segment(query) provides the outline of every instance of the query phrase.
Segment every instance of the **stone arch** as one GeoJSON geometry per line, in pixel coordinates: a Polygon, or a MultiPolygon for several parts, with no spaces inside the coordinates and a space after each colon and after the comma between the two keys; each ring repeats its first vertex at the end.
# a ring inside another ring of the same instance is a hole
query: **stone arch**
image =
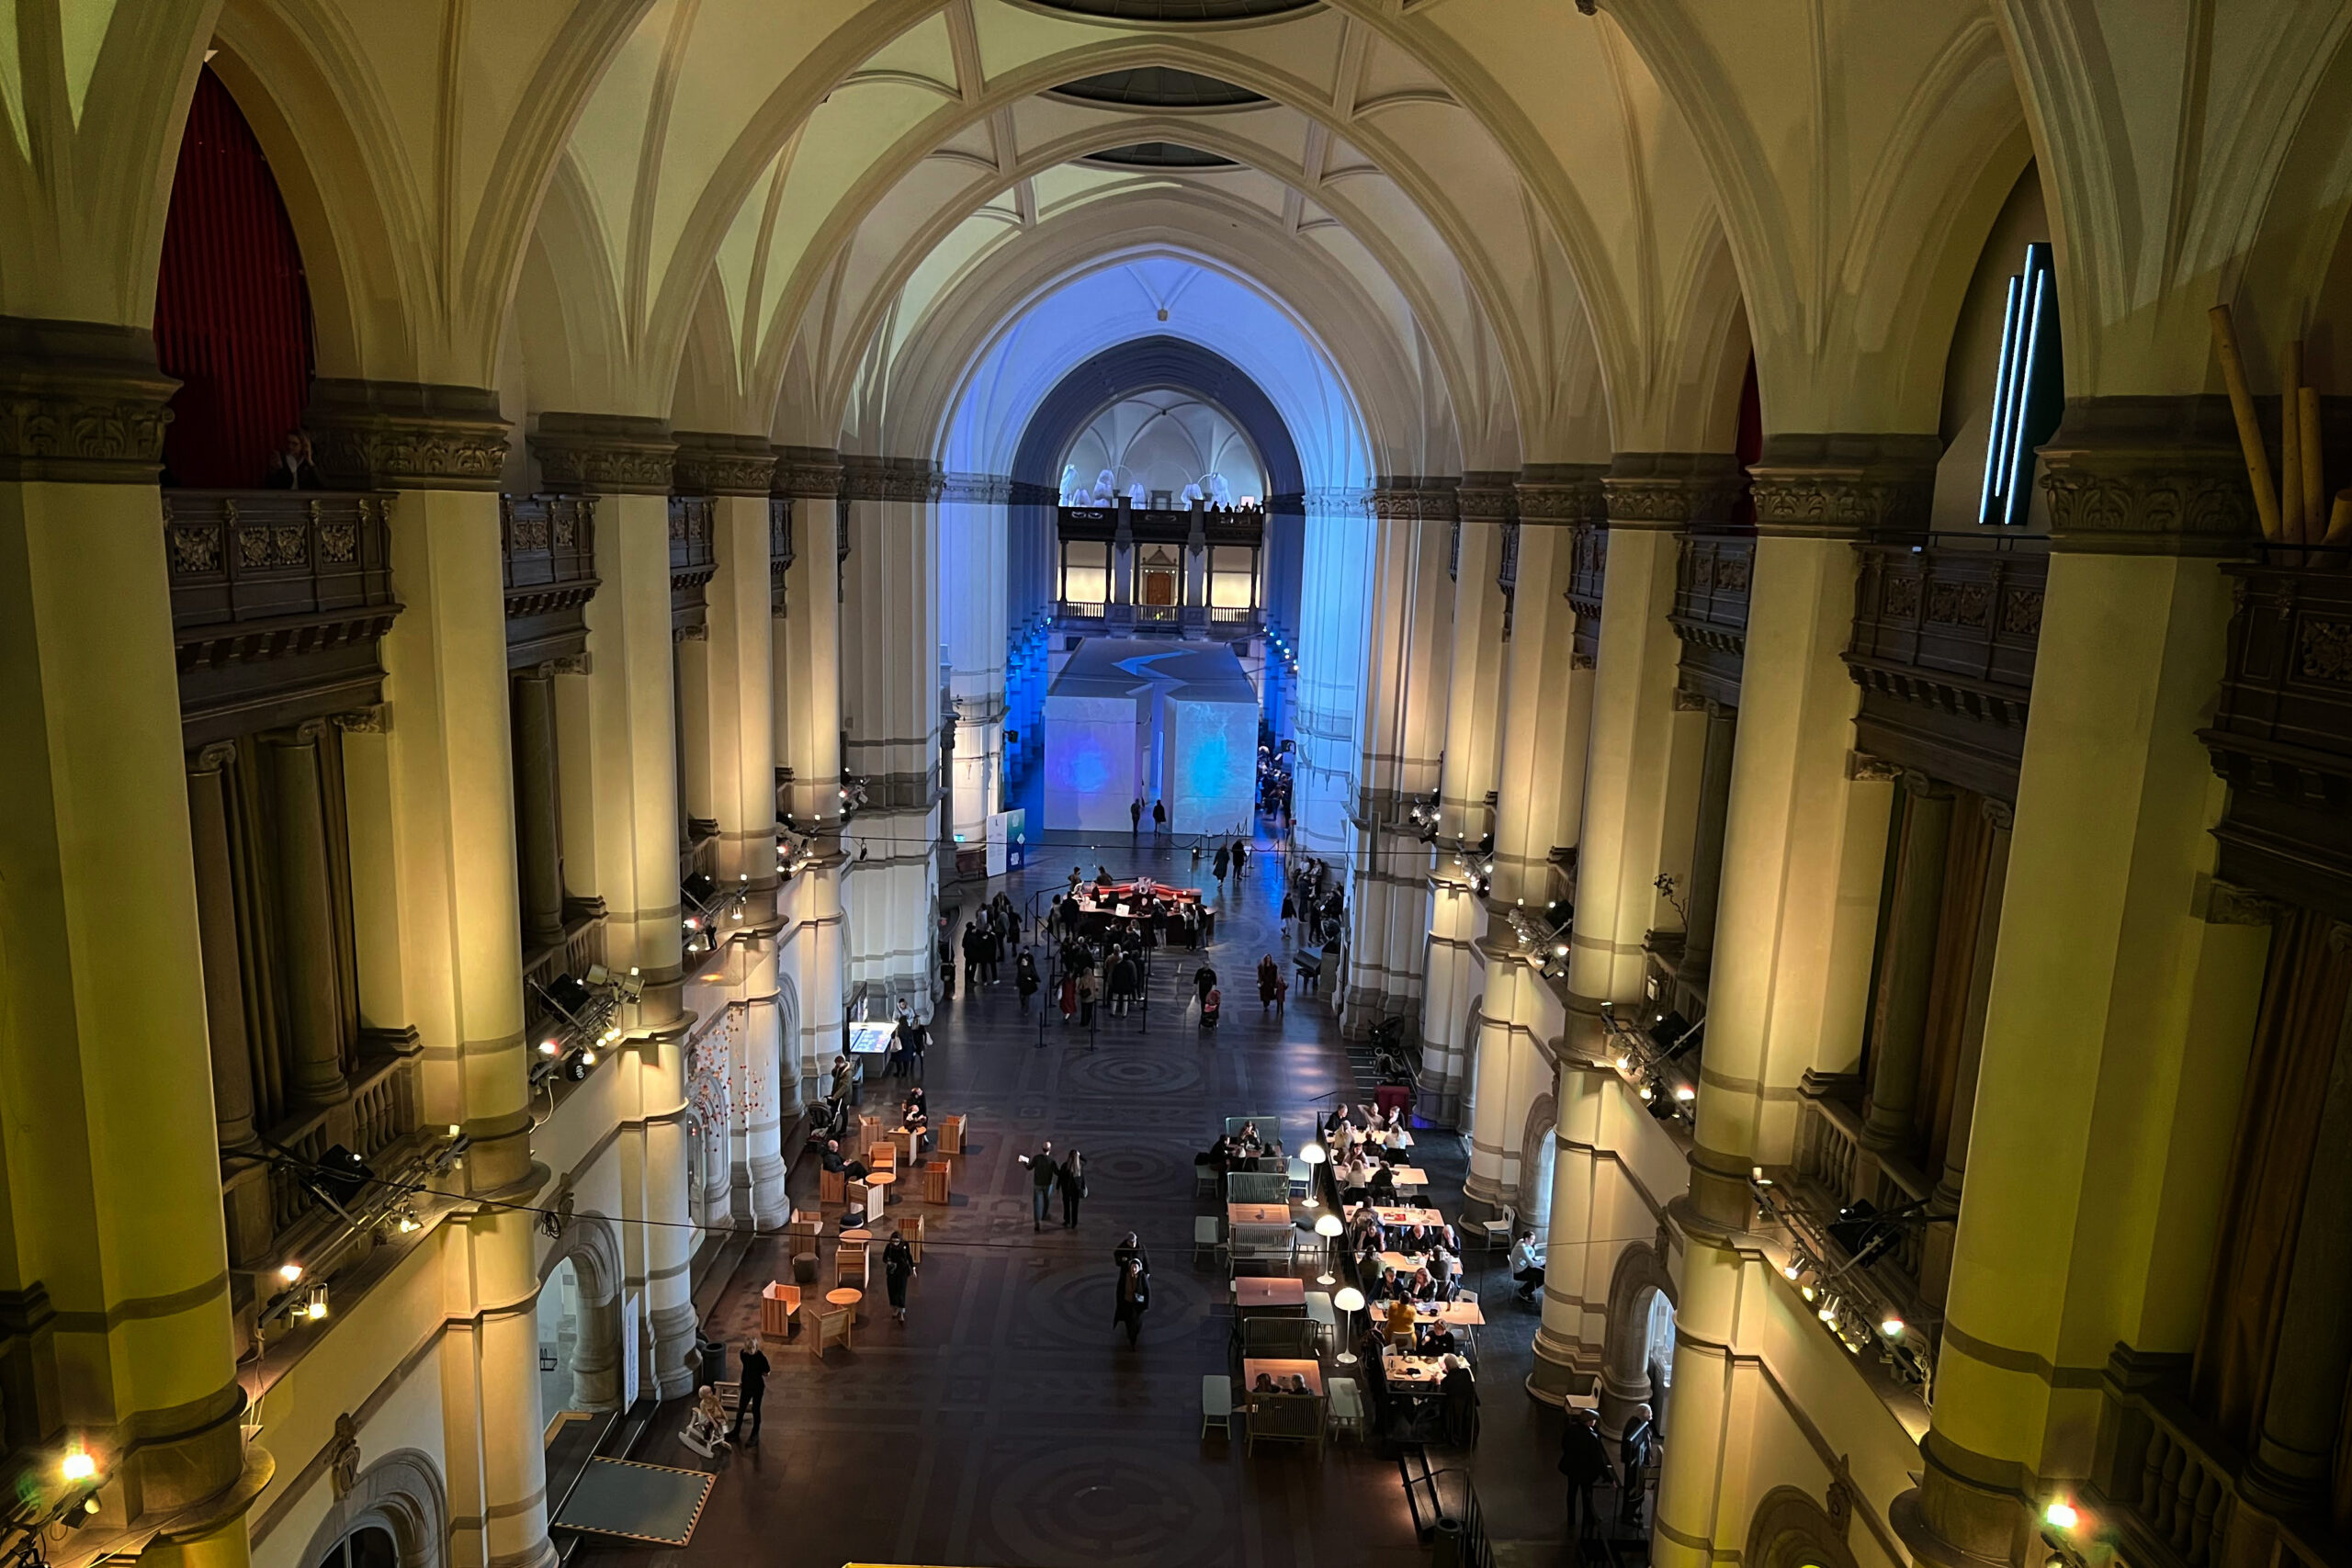
{"type": "Polygon", "coordinates": [[[362,1529],[379,1527],[392,1535],[398,1552],[399,1568],[445,1568],[448,1559],[449,1515],[446,1485],[435,1461],[424,1451],[410,1448],[391,1450],[359,1472],[352,1487],[335,1499],[311,1536],[300,1559],[301,1568],[314,1568],[342,1540],[362,1529]]]}
{"type": "Polygon", "coordinates": [[[1544,1159],[1545,1151],[1553,1149],[1557,1111],[1555,1095],[1548,1090],[1535,1098],[1529,1109],[1521,1137],[1517,1196],[1513,1206],[1521,1222],[1536,1228],[1540,1236],[1549,1218],[1551,1166],[1544,1159]]]}
{"type": "Polygon", "coordinates": [[[1855,1558],[1846,1540],[1846,1516],[1850,1516],[1850,1505],[1836,1495],[1843,1483],[1832,1483],[1833,1508],[1826,1508],[1795,1487],[1779,1486],[1765,1495],[1750,1525],[1743,1563],[1748,1568],[1858,1568],[1855,1558]]]}
{"type": "Polygon", "coordinates": [[[607,1215],[586,1210],[567,1219],[539,1267],[538,1279],[541,1290],[566,1260],[573,1265],[581,1303],[578,1347],[574,1356],[574,1406],[592,1411],[620,1409],[626,1402],[620,1383],[621,1343],[620,1297],[625,1268],[616,1227],[607,1215]]]}
{"type": "Polygon", "coordinates": [[[1679,1307],[1679,1298],[1662,1245],[1655,1242],[1632,1246],[1622,1254],[1612,1273],[1606,1311],[1600,1401],[1604,1433],[1612,1438],[1621,1433],[1634,1406],[1648,1401],[1651,1391],[1646,1359],[1650,1303],[1662,1293],[1670,1307],[1679,1307]]]}

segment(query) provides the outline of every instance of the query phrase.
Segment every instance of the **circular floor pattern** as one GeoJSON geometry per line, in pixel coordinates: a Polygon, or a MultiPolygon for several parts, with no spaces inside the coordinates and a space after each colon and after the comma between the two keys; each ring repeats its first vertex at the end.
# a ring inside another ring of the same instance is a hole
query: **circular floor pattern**
{"type": "Polygon", "coordinates": [[[1154,1149],[1128,1145],[1115,1149],[1087,1153],[1086,1168],[1092,1198],[1183,1199],[1191,1198],[1193,1189],[1192,1151],[1154,1149]]]}
{"type": "Polygon", "coordinates": [[[1204,1085],[1201,1066],[1196,1061],[1165,1054],[1168,1046],[1164,1041],[1147,1046],[1141,1044],[1102,1049],[1074,1055],[1062,1066],[1065,1089],[1118,1097],[1154,1096],[1200,1091],[1204,1085]]]}
{"type": "Polygon", "coordinates": [[[1020,1462],[996,1483],[989,1520],[1015,1559],[1039,1564],[1119,1564],[1123,1568],[1178,1568],[1225,1550],[1225,1500],[1198,1469],[1172,1463],[1161,1452],[1091,1445],[1044,1453],[1020,1462]]]}
{"type": "MultiPolygon", "coordinates": [[[[1097,1261],[1042,1274],[1028,1286],[1027,1298],[1016,1319],[1022,1326],[1062,1345],[1107,1348],[1124,1341],[1124,1333],[1113,1322],[1113,1268],[1107,1245],[1097,1261]]],[[[1190,1332],[1207,1317],[1208,1297],[1202,1284],[1179,1270],[1189,1265],[1189,1256],[1162,1258],[1155,1247],[1149,1301],[1142,1328],[1143,1338],[1190,1332]]]]}

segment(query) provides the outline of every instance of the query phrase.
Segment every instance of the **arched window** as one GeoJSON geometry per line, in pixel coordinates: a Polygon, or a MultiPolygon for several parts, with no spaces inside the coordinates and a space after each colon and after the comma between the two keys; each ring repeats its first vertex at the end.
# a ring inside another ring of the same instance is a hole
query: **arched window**
{"type": "Polygon", "coordinates": [[[314,1568],[400,1568],[400,1554],[394,1537],[389,1529],[373,1523],[362,1525],[343,1537],[314,1564],[314,1568]]]}

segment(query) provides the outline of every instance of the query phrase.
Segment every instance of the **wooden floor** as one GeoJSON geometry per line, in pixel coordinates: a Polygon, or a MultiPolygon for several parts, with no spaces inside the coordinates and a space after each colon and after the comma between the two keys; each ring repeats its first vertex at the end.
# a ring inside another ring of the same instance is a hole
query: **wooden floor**
{"type": "MultiPolygon", "coordinates": [[[[727,1460],[690,1548],[672,1553],[591,1540],[586,1555],[609,1563],[833,1565],[853,1562],[1037,1568],[1389,1567],[1429,1561],[1414,1535],[1395,1459],[1348,1441],[1326,1447],[1322,1459],[1267,1449],[1251,1460],[1222,1436],[1201,1437],[1200,1378],[1226,1368],[1228,1320],[1211,1312],[1225,1286],[1220,1269],[1193,1262],[1193,1158],[1227,1113],[1278,1111],[1298,1126],[1336,1091],[1360,1092],[1328,1009],[1309,1003],[1278,1024],[1257,1006],[1252,971],[1263,952],[1288,962],[1277,928],[1278,857],[1261,852],[1228,906],[1211,953],[1226,999],[1222,1028],[1204,1033],[1187,1010],[1193,955],[1162,956],[1149,1022],[1105,1020],[1093,1036],[1023,1015],[1011,981],[942,1004],[927,1072],[933,1114],[967,1113],[971,1133],[947,1210],[920,1205],[930,1233],[903,1328],[888,1321],[877,1271],[852,1352],[834,1348],[820,1363],[795,1346],[774,1358],[762,1440],[727,1460]],[[1085,1149],[1092,1190],[1077,1228],[1033,1230],[1027,1174],[1016,1158],[1050,1136],[1058,1154],[1085,1149]],[[1112,1325],[1112,1246],[1132,1227],[1152,1253],[1154,1296],[1137,1348],[1112,1325]]],[[[1555,1552],[1557,1416],[1534,1409],[1519,1386],[1534,1315],[1505,1305],[1510,1285],[1498,1268],[1482,1281],[1490,1314],[1485,1450],[1499,1440],[1517,1450],[1495,1470],[1528,1472],[1528,1536],[1548,1528],[1555,1552]]],[[[754,1241],[707,1321],[730,1343],[754,1329],[759,1286],[789,1271],[779,1241],[754,1241]]],[[[1083,852],[1084,863],[1190,883],[1190,860],[1154,853],[1121,842],[1083,852]]],[[[713,1468],[674,1440],[684,1408],[663,1412],[637,1458],[651,1462],[713,1468]]],[[[1460,1142],[1440,1136],[1420,1152],[1447,1209],[1459,1208],[1460,1142]]],[[[1046,850],[1028,886],[1059,884],[1075,852],[1046,850]]],[[[815,1206],[815,1175],[805,1160],[794,1171],[795,1201],[815,1206]]]]}

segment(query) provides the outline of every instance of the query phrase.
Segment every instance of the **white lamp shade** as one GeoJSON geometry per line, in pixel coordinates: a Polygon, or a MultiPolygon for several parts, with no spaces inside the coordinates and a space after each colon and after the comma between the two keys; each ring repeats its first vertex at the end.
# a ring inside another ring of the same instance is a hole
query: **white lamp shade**
{"type": "Polygon", "coordinates": [[[1324,1163],[1327,1157],[1326,1151],[1318,1142],[1310,1141],[1300,1150],[1300,1157],[1311,1166],[1324,1163]]]}
{"type": "Polygon", "coordinates": [[[1363,1309],[1366,1300],[1360,1291],[1351,1285],[1340,1290],[1334,1298],[1334,1305],[1343,1312],[1351,1313],[1363,1309]]]}
{"type": "Polygon", "coordinates": [[[1328,1237],[1336,1237],[1342,1234],[1344,1226],[1339,1216],[1327,1211],[1317,1220],[1315,1227],[1317,1234],[1328,1237]]]}

